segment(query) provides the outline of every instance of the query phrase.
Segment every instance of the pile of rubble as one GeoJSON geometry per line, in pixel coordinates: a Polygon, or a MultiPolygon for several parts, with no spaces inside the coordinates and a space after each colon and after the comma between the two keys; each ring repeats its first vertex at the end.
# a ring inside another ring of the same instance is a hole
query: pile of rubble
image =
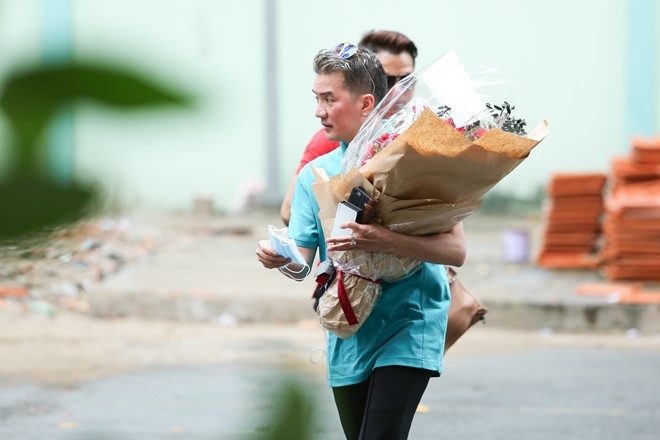
{"type": "Polygon", "coordinates": [[[10,242],[0,242],[0,308],[17,308],[52,316],[60,307],[84,313],[88,308],[88,293],[93,285],[120,270],[123,265],[149,254],[158,243],[152,234],[137,230],[130,218],[122,217],[87,221],[59,228],[49,233],[10,242]]]}

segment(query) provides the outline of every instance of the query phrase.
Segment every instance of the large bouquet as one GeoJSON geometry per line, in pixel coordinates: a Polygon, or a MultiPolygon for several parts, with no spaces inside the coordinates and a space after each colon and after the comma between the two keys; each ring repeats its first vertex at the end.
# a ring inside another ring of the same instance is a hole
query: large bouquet
{"type": "MultiPolygon", "coordinates": [[[[498,82],[493,67],[481,67],[468,74],[460,63],[455,53],[451,51],[430,65],[399,82],[388,94],[364,123],[342,159],[342,174],[328,178],[321,170],[315,169],[316,181],[312,187],[320,209],[319,215],[326,237],[330,236],[338,203],[346,200],[354,186],[361,186],[376,199],[375,220],[394,231],[411,235],[425,235],[446,232],[479,208],[482,196],[521,163],[547,134],[547,122],[542,120],[530,134],[525,131],[526,121],[512,117],[514,108],[507,102],[494,104],[492,90],[502,83],[498,82]]],[[[344,339],[355,333],[372,309],[381,291],[379,280],[393,281],[409,275],[419,267],[421,261],[385,253],[351,250],[333,253],[330,257],[338,273],[327,286],[317,309],[322,325],[344,339]]]]}

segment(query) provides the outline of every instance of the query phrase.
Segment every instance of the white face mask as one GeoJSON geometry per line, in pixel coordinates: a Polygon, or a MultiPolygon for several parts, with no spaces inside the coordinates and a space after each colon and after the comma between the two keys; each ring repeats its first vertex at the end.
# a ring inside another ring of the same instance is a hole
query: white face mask
{"type": "Polygon", "coordinates": [[[292,271],[289,269],[292,273],[305,273],[305,277],[309,273],[310,268],[306,261],[298,249],[295,241],[287,236],[287,228],[276,229],[272,224],[268,226],[269,241],[272,248],[281,255],[291,259],[291,262],[283,267],[286,267],[293,263],[299,264],[303,266],[300,271],[292,271]]]}

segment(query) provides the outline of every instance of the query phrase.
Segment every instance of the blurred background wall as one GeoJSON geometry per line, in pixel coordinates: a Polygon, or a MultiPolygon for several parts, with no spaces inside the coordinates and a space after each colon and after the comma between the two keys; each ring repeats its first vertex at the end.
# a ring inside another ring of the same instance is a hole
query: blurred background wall
{"type": "MultiPolygon", "coordinates": [[[[155,111],[142,116],[118,114],[89,106],[79,106],[55,128],[47,142],[54,168],[101,181],[114,204],[125,209],[189,210],[197,197],[209,197],[218,211],[231,212],[244,208],[248,194],[257,194],[265,203],[276,204],[281,199],[306,143],[320,125],[315,118],[311,62],[317,51],[344,41],[356,41],[369,29],[393,29],[407,34],[419,46],[418,69],[454,49],[467,69],[483,62],[494,64],[510,84],[517,117],[525,117],[532,128],[543,117],[550,121],[551,135],[495,190],[518,197],[527,197],[543,187],[554,171],[608,171],[611,157],[627,152],[631,135],[652,135],[660,132],[658,73],[660,69],[660,48],[657,27],[660,22],[660,8],[655,0],[556,0],[552,2],[513,0],[459,2],[443,0],[378,1],[258,0],[113,0],[0,0],[0,79],[19,66],[68,58],[91,58],[120,63],[191,92],[198,100],[193,111],[155,111]]],[[[0,173],[7,164],[7,147],[0,148],[0,173]]],[[[3,146],[7,127],[0,119],[3,146]]]]}

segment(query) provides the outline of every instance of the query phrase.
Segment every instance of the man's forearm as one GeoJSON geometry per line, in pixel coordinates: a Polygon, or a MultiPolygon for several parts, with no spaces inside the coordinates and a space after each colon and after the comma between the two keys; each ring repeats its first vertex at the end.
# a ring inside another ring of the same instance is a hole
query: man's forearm
{"type": "Polygon", "coordinates": [[[384,244],[387,252],[428,262],[439,264],[445,264],[458,267],[463,264],[466,256],[466,247],[462,224],[458,224],[452,231],[446,233],[436,234],[429,236],[411,236],[392,232],[384,244]]]}

